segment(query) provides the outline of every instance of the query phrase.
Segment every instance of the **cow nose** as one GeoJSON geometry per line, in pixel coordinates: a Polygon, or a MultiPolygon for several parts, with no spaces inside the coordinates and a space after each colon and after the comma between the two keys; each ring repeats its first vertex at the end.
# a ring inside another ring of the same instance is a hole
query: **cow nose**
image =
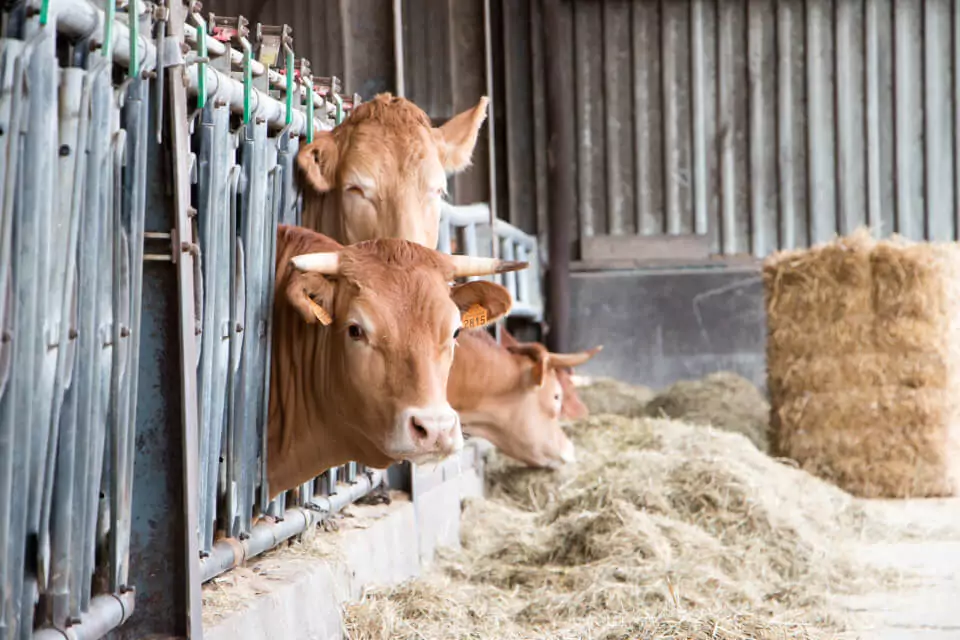
{"type": "Polygon", "coordinates": [[[438,407],[436,408],[410,408],[405,413],[405,425],[417,452],[422,453],[438,453],[445,454],[452,453],[460,448],[458,444],[462,446],[462,436],[460,432],[459,416],[453,409],[448,407],[438,407]]]}

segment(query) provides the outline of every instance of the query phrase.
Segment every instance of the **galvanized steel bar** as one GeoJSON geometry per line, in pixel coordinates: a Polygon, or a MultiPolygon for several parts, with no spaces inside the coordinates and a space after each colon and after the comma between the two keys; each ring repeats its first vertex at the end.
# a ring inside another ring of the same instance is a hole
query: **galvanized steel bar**
{"type": "Polygon", "coordinates": [[[134,614],[136,602],[136,594],[132,589],[119,594],[109,594],[99,595],[91,600],[89,609],[76,620],[74,624],[67,628],[44,628],[36,631],[32,636],[32,640],[99,640],[125,623],[134,614]]]}
{"type": "Polygon", "coordinates": [[[301,533],[365,495],[383,483],[383,472],[371,471],[357,479],[355,484],[345,486],[335,494],[326,498],[315,496],[311,500],[309,508],[295,508],[284,510],[282,519],[274,524],[261,523],[251,529],[249,537],[239,542],[223,540],[215,544],[210,555],[202,561],[202,580],[205,582],[301,533]]]}
{"type": "Polygon", "coordinates": [[[19,599],[20,614],[18,623],[21,635],[33,627],[34,604],[47,577],[34,571],[42,552],[38,547],[47,463],[51,461],[48,449],[55,438],[57,422],[51,419],[57,360],[56,338],[63,282],[56,286],[51,281],[55,261],[50,230],[54,205],[54,169],[57,157],[58,91],[59,75],[56,56],[56,33],[51,26],[40,26],[36,19],[28,19],[26,25],[29,57],[24,78],[29,94],[29,110],[24,116],[22,174],[17,194],[20,204],[15,224],[16,258],[15,275],[18,310],[16,316],[14,349],[19,352],[14,376],[20,376],[17,389],[17,429],[20,433],[16,446],[14,490],[27,500],[20,510],[14,503],[14,539],[21,539],[20,562],[14,562],[13,598],[19,599]],[[17,475],[23,483],[17,492],[17,475]]]}
{"type": "MultiPolygon", "coordinates": [[[[107,21],[103,11],[87,0],[50,0],[50,13],[55,16],[56,27],[59,32],[77,40],[89,38],[103,43],[107,36],[104,30],[104,24],[110,24],[109,43],[104,43],[103,50],[109,46],[114,62],[127,67],[130,63],[130,30],[120,19],[107,21]]],[[[156,49],[153,43],[142,36],[139,36],[139,64],[142,71],[153,70],[156,60],[156,49]]]]}
{"type": "Polygon", "coordinates": [[[46,592],[53,598],[54,621],[58,612],[61,621],[65,620],[67,608],[66,599],[69,575],[70,540],[72,522],[76,433],[75,399],[71,398],[68,406],[64,410],[64,400],[71,382],[75,359],[76,312],[78,303],[76,286],[77,250],[80,228],[80,209],[86,166],[85,141],[87,136],[90,91],[84,70],[74,68],[61,70],[59,104],[60,112],[57,171],[61,179],[57,210],[62,222],[52,227],[64,229],[63,250],[56,252],[62,264],[54,276],[61,281],[59,306],[61,313],[58,335],[57,372],[53,393],[51,421],[59,435],[49,445],[40,528],[40,572],[45,578],[46,592]]]}
{"type": "MultiPolygon", "coordinates": [[[[284,75],[266,67],[257,60],[252,60],[250,68],[253,76],[257,77],[267,74],[270,87],[274,89],[286,90],[287,82],[284,75]]],[[[207,49],[209,57],[218,57],[228,54],[228,48],[222,42],[207,38],[207,49]]],[[[314,94],[314,106],[321,109],[323,118],[332,118],[334,114],[334,107],[320,96],[314,94]]],[[[197,28],[187,24],[185,28],[185,41],[191,44],[197,44],[199,39],[197,28]]],[[[235,49],[229,49],[230,65],[238,68],[242,67],[243,54],[235,49]]],[[[307,94],[306,88],[300,86],[297,91],[301,102],[305,101],[307,94]]]]}
{"type": "Polygon", "coordinates": [[[0,630],[9,637],[17,637],[20,617],[19,591],[22,573],[22,544],[25,528],[19,525],[25,514],[24,493],[25,479],[17,461],[25,456],[15,455],[21,440],[18,427],[21,417],[19,400],[21,376],[17,375],[21,350],[17,342],[18,337],[20,296],[18,289],[19,251],[18,240],[14,234],[14,223],[20,212],[19,199],[15,197],[19,190],[21,174],[22,118],[29,108],[23,88],[27,62],[27,48],[22,41],[4,40],[4,89],[3,102],[10,105],[9,118],[3,133],[5,167],[3,197],[3,230],[0,260],[0,285],[6,289],[5,299],[13,301],[9,308],[3,303],[5,322],[0,328],[7,351],[8,372],[4,394],[0,399],[0,495],[10,497],[0,501],[0,550],[3,560],[0,564],[0,630]],[[7,86],[8,73],[10,78],[9,90],[7,86]]]}

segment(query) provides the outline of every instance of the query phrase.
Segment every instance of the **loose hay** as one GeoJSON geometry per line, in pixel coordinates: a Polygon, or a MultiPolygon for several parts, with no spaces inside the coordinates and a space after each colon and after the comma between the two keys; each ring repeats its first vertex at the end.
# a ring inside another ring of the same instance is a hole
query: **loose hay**
{"type": "Polygon", "coordinates": [[[734,373],[722,371],[708,375],[701,380],[689,381],[679,381],[653,398],[646,406],[646,413],[653,417],[664,416],[694,424],[710,425],[723,430],[741,433],[751,440],[760,451],[769,452],[769,429],[770,405],[758,389],[748,380],[734,373]]]}
{"type": "Polygon", "coordinates": [[[558,472],[528,471],[495,455],[491,463],[492,498],[465,502],[461,552],[447,554],[428,577],[390,589],[374,591],[347,610],[347,632],[354,640],[460,638],[568,638],[608,640],[627,638],[816,638],[823,629],[839,629],[845,620],[830,607],[831,596],[886,579],[879,573],[849,564],[842,541],[858,537],[864,515],[845,492],[763,454],[740,435],[664,420],[602,415],[576,423],[570,431],[579,453],[578,465],[558,472]]]}
{"type": "Polygon", "coordinates": [[[648,387],[631,385],[614,379],[606,378],[594,378],[590,384],[577,389],[580,399],[587,407],[591,414],[613,414],[631,417],[636,417],[644,415],[646,405],[655,395],[654,391],[648,387]]]}
{"type": "Polygon", "coordinates": [[[850,236],[812,249],[777,253],[765,260],[764,275],[768,328],[767,356],[774,448],[778,454],[796,459],[802,467],[861,497],[953,496],[957,486],[958,440],[957,394],[960,390],[957,365],[960,354],[960,247],[954,243],[911,243],[899,238],[876,243],[864,229],[850,236]]]}

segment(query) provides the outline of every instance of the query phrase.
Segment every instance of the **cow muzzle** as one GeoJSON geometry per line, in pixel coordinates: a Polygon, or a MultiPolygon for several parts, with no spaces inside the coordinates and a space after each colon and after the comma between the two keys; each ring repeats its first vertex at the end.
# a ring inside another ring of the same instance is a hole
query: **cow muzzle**
{"type": "Polygon", "coordinates": [[[460,451],[463,446],[463,438],[459,416],[448,404],[432,407],[410,407],[400,413],[396,427],[402,443],[401,448],[410,452],[409,459],[416,463],[442,459],[460,451]]]}

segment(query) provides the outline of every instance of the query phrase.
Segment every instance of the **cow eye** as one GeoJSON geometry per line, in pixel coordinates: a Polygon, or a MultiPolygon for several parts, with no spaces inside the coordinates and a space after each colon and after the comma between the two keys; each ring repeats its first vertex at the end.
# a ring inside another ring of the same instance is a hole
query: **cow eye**
{"type": "Polygon", "coordinates": [[[561,400],[561,396],[558,394],[557,393],[554,397],[554,398],[556,401],[560,401],[561,400]]]}
{"type": "Polygon", "coordinates": [[[362,328],[357,324],[350,324],[348,328],[348,334],[350,338],[356,341],[362,340],[364,337],[364,332],[362,328]]]}
{"type": "Polygon", "coordinates": [[[454,340],[455,340],[459,337],[461,330],[461,328],[457,328],[454,333],[453,336],[454,340]]]}
{"type": "Polygon", "coordinates": [[[364,197],[364,193],[362,189],[353,185],[351,185],[346,188],[346,192],[357,196],[364,197]]]}

